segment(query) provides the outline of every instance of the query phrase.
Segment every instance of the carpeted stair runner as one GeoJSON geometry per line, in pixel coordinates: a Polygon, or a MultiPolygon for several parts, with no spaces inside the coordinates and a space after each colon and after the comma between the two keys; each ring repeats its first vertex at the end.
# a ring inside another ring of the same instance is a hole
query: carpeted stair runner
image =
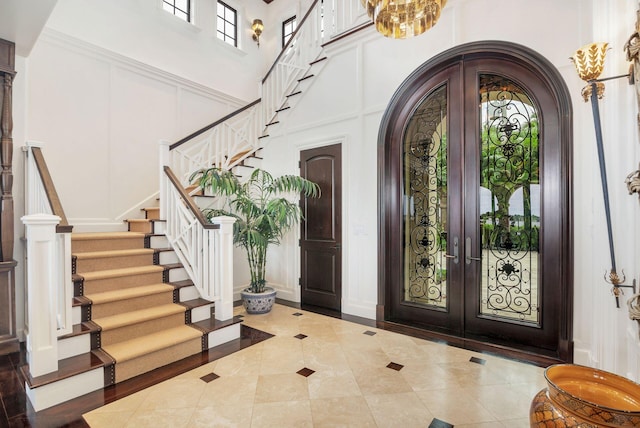
{"type": "Polygon", "coordinates": [[[99,346],[115,360],[115,382],[122,381],[202,351],[202,332],[185,324],[185,306],[174,303],[174,287],[164,282],[166,268],[154,264],[154,250],[144,248],[145,233],[129,232],[113,233],[85,233],[72,235],[72,252],[75,259],[75,273],[83,277],[83,295],[91,301],[91,320],[100,327],[99,346]]]}

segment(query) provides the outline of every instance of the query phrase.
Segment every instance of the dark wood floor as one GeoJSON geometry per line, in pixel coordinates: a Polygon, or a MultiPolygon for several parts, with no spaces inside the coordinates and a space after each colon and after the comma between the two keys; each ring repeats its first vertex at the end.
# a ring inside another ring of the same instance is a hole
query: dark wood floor
{"type": "Polygon", "coordinates": [[[26,363],[24,348],[19,352],[0,356],[0,428],[9,427],[41,427],[45,428],[72,427],[89,427],[82,418],[82,414],[190,370],[272,337],[270,334],[242,325],[241,330],[241,338],[148,373],[103,389],[39,412],[35,412],[26,396],[23,379],[18,367],[26,363]]]}

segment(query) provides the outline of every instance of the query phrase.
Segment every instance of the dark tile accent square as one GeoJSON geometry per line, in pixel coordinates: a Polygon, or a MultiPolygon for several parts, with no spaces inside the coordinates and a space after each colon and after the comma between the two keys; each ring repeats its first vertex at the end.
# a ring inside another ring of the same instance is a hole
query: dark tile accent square
{"type": "Polygon", "coordinates": [[[436,418],[434,418],[428,427],[429,428],[454,428],[454,425],[440,420],[436,418]]]}
{"type": "Polygon", "coordinates": [[[363,333],[363,334],[367,335],[372,336],[376,335],[376,332],[370,331],[368,330],[363,333]]]}
{"type": "Polygon", "coordinates": [[[315,373],[315,371],[306,367],[302,369],[296,372],[296,373],[301,375],[305,377],[307,377],[314,373],[315,373]]]}
{"type": "Polygon", "coordinates": [[[385,367],[398,371],[400,371],[404,366],[400,364],[392,362],[391,362],[385,367]]]}
{"type": "Polygon", "coordinates": [[[471,357],[469,361],[475,363],[482,365],[485,365],[487,361],[483,359],[475,357],[471,357]]]}
{"type": "Polygon", "coordinates": [[[307,337],[309,336],[303,334],[299,334],[295,336],[294,337],[301,340],[306,338],[307,337]]]}
{"type": "Polygon", "coordinates": [[[298,312],[291,314],[294,316],[301,316],[305,314],[298,312]]]}
{"type": "Polygon", "coordinates": [[[208,383],[220,377],[220,376],[212,372],[212,373],[206,375],[200,378],[202,380],[207,383],[208,383]]]}

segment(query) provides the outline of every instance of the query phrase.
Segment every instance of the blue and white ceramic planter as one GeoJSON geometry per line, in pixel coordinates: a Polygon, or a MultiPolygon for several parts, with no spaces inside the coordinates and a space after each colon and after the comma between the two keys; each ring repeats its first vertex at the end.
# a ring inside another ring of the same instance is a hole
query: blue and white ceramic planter
{"type": "Polygon", "coordinates": [[[262,314],[270,312],[276,299],[276,290],[267,286],[264,292],[260,293],[255,293],[249,292],[247,288],[240,293],[243,301],[243,305],[248,314],[262,314]]]}

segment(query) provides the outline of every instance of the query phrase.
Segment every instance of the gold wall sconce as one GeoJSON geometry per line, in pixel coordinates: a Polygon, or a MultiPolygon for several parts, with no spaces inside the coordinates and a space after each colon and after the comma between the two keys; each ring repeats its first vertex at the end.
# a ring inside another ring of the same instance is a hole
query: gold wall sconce
{"type": "Polygon", "coordinates": [[[263,23],[261,19],[254,19],[252,23],[251,28],[253,32],[252,38],[257,44],[259,47],[260,43],[259,39],[264,27],[263,23]]]}
{"type": "Polygon", "coordinates": [[[623,287],[632,288],[635,294],[635,279],[632,286],[622,284],[625,280],[624,271],[621,279],[616,270],[616,262],[612,230],[608,187],[603,145],[603,139],[598,100],[603,97],[605,86],[603,82],[610,80],[631,76],[627,74],[606,78],[599,78],[603,70],[606,53],[608,49],[608,43],[592,43],[577,50],[570,59],[575,64],[578,76],[588,84],[582,89],[581,93],[585,102],[591,101],[595,130],[601,180],[602,186],[611,262],[611,269],[608,276],[605,276],[605,281],[613,285],[612,292],[616,300],[616,307],[620,308],[619,300],[623,287]]]}

